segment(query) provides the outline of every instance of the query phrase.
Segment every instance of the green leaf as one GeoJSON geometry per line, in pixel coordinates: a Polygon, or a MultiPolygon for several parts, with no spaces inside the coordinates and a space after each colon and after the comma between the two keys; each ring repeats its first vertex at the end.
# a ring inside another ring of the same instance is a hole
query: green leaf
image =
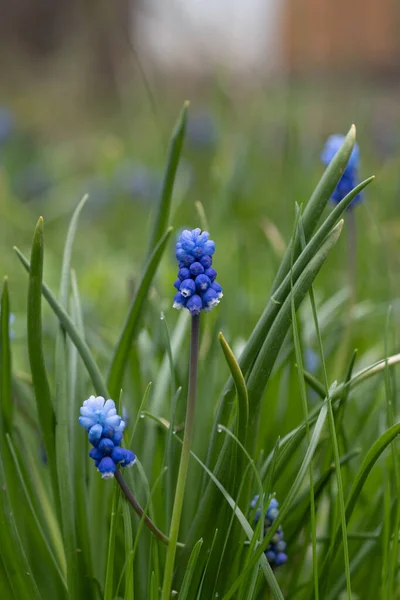
{"type": "MultiPolygon", "coordinates": [[[[77,553],[77,535],[75,525],[76,521],[71,462],[72,456],[70,445],[71,434],[70,427],[70,415],[67,382],[68,364],[65,332],[60,323],[57,334],[56,343],[55,372],[56,421],[56,445],[57,467],[59,478],[59,488],[61,509],[63,538],[67,561],[68,594],[73,597],[78,596],[79,583],[77,553]]],[[[60,305],[67,311],[69,297],[71,269],[71,261],[73,244],[78,225],[79,217],[88,197],[84,196],[73,213],[69,227],[63,254],[59,298],[60,305]]],[[[76,423],[76,419],[72,423],[72,427],[76,423]]]]}
{"type": "Polygon", "coordinates": [[[185,574],[179,594],[179,598],[182,600],[187,600],[189,597],[190,586],[197,561],[201,548],[203,544],[203,539],[199,539],[194,546],[189,559],[185,574]]]}
{"type": "Polygon", "coordinates": [[[168,224],[170,213],[173,189],[183,143],[186,127],[189,102],[185,101],[182,110],[175,127],[169,145],[166,169],[163,180],[160,201],[155,220],[148,250],[148,257],[152,254],[154,249],[159,243],[168,224]]]}
{"type": "Polygon", "coordinates": [[[57,469],[56,460],[55,431],[55,414],[47,374],[43,350],[41,301],[43,272],[43,254],[44,250],[43,231],[43,219],[40,217],[35,230],[32,247],[31,258],[31,267],[29,275],[28,307],[27,312],[28,336],[28,353],[32,376],[32,382],[35,394],[38,415],[50,471],[53,486],[54,500],[57,506],[59,502],[57,469]]]}
{"type": "Polygon", "coordinates": [[[111,514],[109,533],[109,541],[108,548],[106,569],[104,591],[104,600],[110,600],[114,599],[113,588],[114,566],[115,554],[116,519],[118,510],[120,493],[119,487],[115,483],[113,490],[111,514]]]}
{"type": "Polygon", "coordinates": [[[30,566],[14,519],[13,510],[9,498],[2,459],[0,455],[0,516],[1,538],[0,555],[6,571],[10,585],[13,591],[16,600],[28,598],[30,599],[41,600],[42,597],[39,591],[30,566]]]}
{"type": "MultiPolygon", "coordinates": [[[[104,381],[101,373],[92,355],[88,346],[70,317],[54,296],[49,287],[43,282],[41,287],[43,295],[73,343],[76,347],[85,365],[97,394],[106,398],[109,396],[106,385],[104,381]]],[[[18,248],[13,247],[20,261],[29,274],[31,270],[31,265],[24,255],[18,248]]]]}
{"type": "Polygon", "coordinates": [[[8,285],[8,278],[5,277],[2,291],[0,309],[0,431],[8,433],[12,431],[13,413],[12,390],[12,370],[11,357],[9,320],[10,312],[8,285]]]}
{"type": "Polygon", "coordinates": [[[327,415],[327,402],[324,402],[321,409],[305,456],[295,479],[280,508],[280,512],[278,516],[274,521],[263,541],[256,549],[252,558],[243,570],[240,576],[233,585],[223,599],[224,600],[234,597],[235,592],[257,563],[267,548],[277,530],[289,512],[294,501],[301,488],[303,482],[305,478],[320,438],[327,415]]]}
{"type": "MultiPolygon", "coordinates": [[[[301,253],[293,265],[292,272],[290,272],[290,261],[279,286],[274,285],[271,295],[261,316],[251,334],[238,362],[244,375],[248,376],[260,349],[283,303],[290,292],[291,286],[291,276],[294,284],[313,258],[332,229],[336,225],[346,209],[358,193],[373,181],[374,177],[370,177],[355,188],[334,208],[301,253]]],[[[225,413],[229,404],[234,383],[231,377],[225,386],[221,396],[216,416],[215,423],[226,422],[227,418],[225,413]]],[[[216,430],[214,429],[208,452],[208,462],[215,452],[216,442],[216,430]]],[[[303,229],[306,218],[308,204],[303,217],[303,229]]],[[[304,375],[309,383],[309,374],[304,375]]],[[[322,398],[326,397],[323,392],[322,398]]]]}
{"type": "Polygon", "coordinates": [[[152,253],[144,270],[143,275],[131,305],[111,362],[108,379],[108,387],[111,398],[118,398],[122,387],[124,374],[129,357],[131,348],[138,326],[141,313],[143,307],[152,281],[159,264],[173,228],[168,228],[157,244],[152,253]]]}
{"type": "MultiPolygon", "coordinates": [[[[304,232],[306,240],[308,241],[317,224],[342,175],[349,160],[356,140],[356,127],[352,125],[341,146],[327,167],[322,177],[305,208],[302,220],[304,232]]],[[[277,289],[289,271],[292,260],[292,244],[290,244],[287,249],[273,284],[272,290],[273,294],[277,289]]],[[[298,232],[293,243],[294,247],[294,255],[297,256],[300,248],[300,236],[298,232]]]]}
{"type": "Polygon", "coordinates": [[[237,416],[238,438],[241,443],[245,445],[249,412],[248,397],[245,380],[238,363],[230,347],[220,331],[218,338],[233,379],[236,387],[237,397],[237,416]]]}
{"type": "MultiPolygon", "coordinates": [[[[216,477],[193,451],[189,451],[191,455],[205,471],[212,482],[222,494],[226,501],[233,511],[249,541],[253,540],[254,531],[243,513],[234,500],[216,477]]],[[[256,562],[259,562],[274,599],[283,600],[283,596],[272,570],[263,552],[262,551],[256,562]]],[[[161,425],[165,429],[167,428],[166,424],[155,416],[153,415],[149,415],[161,425]]],[[[183,442],[177,436],[173,436],[175,440],[182,444],[183,442]]]]}
{"type": "Polygon", "coordinates": [[[33,503],[18,461],[13,444],[9,435],[7,433],[6,436],[7,442],[14,462],[15,472],[18,478],[28,506],[30,510],[33,520],[36,524],[37,530],[44,543],[49,555],[50,560],[59,576],[62,583],[67,592],[67,585],[64,571],[66,566],[65,557],[62,565],[59,564],[51,546],[43,529],[33,503]]]}
{"type": "MultiPolygon", "coordinates": [[[[250,374],[247,387],[248,391],[250,412],[252,416],[253,429],[258,419],[259,407],[263,392],[267,383],[280,348],[290,326],[292,317],[291,312],[292,297],[288,296],[283,304],[267,335],[250,374]]],[[[337,226],[333,229],[294,285],[293,290],[293,300],[296,310],[309,290],[320,269],[339,238],[344,222],[340,221],[337,226]]]]}
{"type": "MultiPolygon", "coordinates": [[[[387,447],[400,433],[400,422],[387,430],[377,439],[367,453],[357,473],[348,498],[346,504],[346,522],[349,523],[357,501],[364,485],[374,465],[382,453],[387,447]]],[[[320,573],[321,582],[326,576],[330,566],[332,554],[336,554],[340,546],[341,538],[341,526],[339,523],[330,551],[327,555],[320,573]]]]}
{"type": "Polygon", "coordinates": [[[73,245],[78,225],[79,216],[86,203],[88,197],[86,194],[79,203],[75,210],[71,219],[64,248],[61,275],[59,295],[59,302],[67,311],[68,305],[69,292],[70,284],[71,262],[73,245]]]}

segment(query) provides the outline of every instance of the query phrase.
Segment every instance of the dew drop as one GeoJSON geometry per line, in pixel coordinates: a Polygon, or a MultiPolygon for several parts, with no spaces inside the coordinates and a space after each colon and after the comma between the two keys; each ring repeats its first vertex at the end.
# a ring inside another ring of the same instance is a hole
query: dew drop
{"type": "Polygon", "coordinates": [[[140,415],[140,418],[143,419],[144,419],[146,415],[142,412],[140,415]]]}
{"type": "Polygon", "coordinates": [[[220,433],[222,432],[222,428],[221,425],[218,425],[217,428],[217,432],[220,433]]]}

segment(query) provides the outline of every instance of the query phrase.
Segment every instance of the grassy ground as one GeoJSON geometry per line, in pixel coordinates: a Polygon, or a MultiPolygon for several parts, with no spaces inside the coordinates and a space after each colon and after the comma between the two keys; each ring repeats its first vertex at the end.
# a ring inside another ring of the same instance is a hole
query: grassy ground
{"type": "MultiPolygon", "coordinates": [[[[296,203],[305,205],[323,173],[319,155],[327,134],[346,131],[355,121],[362,159],[360,178],[376,174],[376,179],[364,192],[365,201],[352,213],[346,212],[343,233],[315,281],[314,290],[324,355],[322,360],[310,302],[307,296],[298,311],[297,326],[287,331],[262,398],[259,424],[253,429],[254,442],[245,444],[261,475],[264,491],[273,492],[283,506],[302,463],[306,470],[282,524],[288,544],[288,564],[274,571],[284,598],[317,598],[313,576],[312,539],[318,550],[319,597],[335,599],[346,593],[345,565],[349,568],[353,598],[398,598],[398,531],[398,455],[393,444],[374,467],[357,498],[348,528],[348,558],[332,541],[357,473],[373,444],[397,419],[395,370],[384,369],[355,388],[345,400],[344,417],[335,404],[336,434],[328,411],[315,447],[312,468],[316,497],[315,523],[311,517],[306,437],[278,453],[275,471],[263,463],[276,444],[304,421],[304,403],[310,413],[329,409],[309,386],[304,395],[296,366],[302,355],[306,368],[325,386],[324,361],[328,384],[345,382],[354,348],[358,350],[354,373],[397,351],[400,219],[398,210],[400,141],[398,119],[388,94],[372,91],[255,91],[248,100],[233,98],[218,88],[206,109],[195,101],[189,111],[189,122],[168,222],[175,227],[141,312],[124,380],[121,401],[127,410],[131,432],[149,381],[153,383],[145,408],[154,417],[170,421],[172,402],[180,388],[174,423],[183,425],[188,371],[188,320],[171,308],[176,270],[174,243],[180,228],[207,227],[217,246],[214,264],[225,295],[220,305],[202,320],[198,393],[193,452],[206,462],[218,400],[229,372],[217,338],[221,330],[238,357],[266,305],[276,272],[293,231],[296,203]],[[342,466],[339,480],[334,468],[336,435],[342,466]],[[329,552],[330,569],[324,572],[324,558],[329,552]],[[168,360],[169,338],[172,346],[172,371],[168,360]]],[[[80,360],[75,372],[76,351],[67,343],[67,386],[72,478],[73,531],[79,548],[76,579],[70,579],[65,523],[52,505],[48,467],[43,464],[43,444],[35,406],[27,348],[27,277],[12,248],[16,244],[28,257],[38,216],[44,216],[44,280],[57,294],[68,222],[82,194],[90,194],[81,216],[70,263],[77,277],[86,339],[104,379],[133,294],[138,289],[167,155],[166,141],[179,107],[170,97],[165,108],[156,96],[156,114],[142,101],[131,112],[126,104],[117,117],[66,129],[41,111],[30,113],[20,100],[13,129],[0,147],[0,271],[8,276],[13,326],[13,438],[30,496],[58,567],[69,576],[69,597],[122,597],[159,598],[166,551],[144,529],[132,556],[139,521],[120,498],[115,528],[109,545],[110,506],[113,483],[102,481],[86,456],[83,431],[76,424],[79,405],[95,390],[80,360]]],[[[278,598],[255,564],[240,587],[228,595],[251,560],[238,525],[228,534],[232,508],[225,510],[223,495],[213,495],[213,515],[196,539],[205,538],[194,571],[187,598],[278,598]],[[218,532],[214,553],[204,571],[215,528],[218,532]],[[222,543],[226,538],[236,545],[236,554],[222,543]],[[197,587],[205,572],[203,589],[197,587]]],[[[138,421],[132,446],[144,470],[135,469],[129,481],[141,502],[146,505],[146,486],[158,485],[152,498],[153,518],[168,533],[181,446],[170,445],[162,423],[148,416],[138,421]]],[[[55,568],[45,567],[48,555],[26,501],[16,526],[42,598],[66,596],[55,568]]],[[[201,506],[208,479],[203,468],[191,460],[179,539],[185,542],[201,506]]],[[[43,306],[43,346],[53,402],[57,407],[61,367],[55,349],[61,328],[45,302],[43,306]]],[[[22,489],[4,437],[6,479],[13,505],[22,489]]],[[[6,553],[1,573],[6,597],[28,597],[28,587],[18,587],[9,571],[6,553]]],[[[253,526],[247,498],[258,492],[257,479],[246,472],[239,507],[253,526]]],[[[189,554],[179,549],[174,586],[180,590],[189,554]]],[[[240,493],[232,474],[221,478],[234,498],[240,493]]],[[[77,308],[72,300],[69,309],[74,319],[77,308]]],[[[322,218],[333,209],[329,203],[322,218]]]]}

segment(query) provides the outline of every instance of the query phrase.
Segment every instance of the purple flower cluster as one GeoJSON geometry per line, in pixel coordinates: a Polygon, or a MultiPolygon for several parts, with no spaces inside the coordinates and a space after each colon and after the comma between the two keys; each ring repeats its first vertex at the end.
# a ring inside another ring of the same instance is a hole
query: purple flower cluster
{"type": "Polygon", "coordinates": [[[117,413],[114,401],[110,399],[106,400],[102,396],[96,397],[92,395],[89,399],[84,401],[80,411],[79,424],[87,430],[88,434],[88,438],[93,447],[88,454],[94,461],[96,466],[103,478],[110,478],[114,476],[117,466],[124,467],[131,467],[135,463],[136,458],[133,452],[120,446],[122,440],[125,423],[117,413]]]}
{"type": "Polygon", "coordinates": [[[202,310],[207,312],[217,305],[223,295],[222,288],[216,281],[217,272],[212,268],[212,256],[215,251],[215,243],[209,239],[209,232],[201,232],[200,227],[190,231],[185,229],[179,237],[176,247],[176,258],[179,266],[178,277],[173,286],[179,291],[175,294],[173,307],[179,309],[186,307],[192,315],[199,315],[202,310]]]}
{"type": "MultiPolygon", "coordinates": [[[[287,562],[288,558],[285,552],[286,548],[286,543],[284,540],[284,534],[280,525],[265,551],[265,555],[272,567],[279,567],[287,562]]],[[[264,536],[266,536],[275,519],[279,516],[279,512],[278,508],[279,504],[275,498],[272,498],[269,503],[268,508],[265,514],[264,523],[264,536]]],[[[259,498],[257,494],[253,499],[250,506],[253,510],[257,505],[258,507],[254,518],[257,523],[261,514],[259,498]]]]}

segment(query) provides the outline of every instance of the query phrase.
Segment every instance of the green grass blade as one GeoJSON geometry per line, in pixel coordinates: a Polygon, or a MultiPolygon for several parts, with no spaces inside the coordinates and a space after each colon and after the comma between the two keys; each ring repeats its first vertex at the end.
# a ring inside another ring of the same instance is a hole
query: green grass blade
{"type": "MultiPolygon", "coordinates": [[[[133,544],[132,525],[131,521],[130,508],[128,502],[122,500],[122,508],[124,527],[125,558],[126,562],[128,561],[133,549],[133,544]]],[[[130,568],[125,571],[125,594],[124,596],[125,600],[134,600],[134,589],[133,570],[134,569],[130,568]]]]}
{"type": "Polygon", "coordinates": [[[28,352],[39,420],[51,475],[55,504],[59,505],[58,481],[56,459],[55,428],[55,416],[45,362],[43,349],[42,328],[42,311],[41,307],[44,245],[43,234],[43,219],[40,218],[36,227],[32,244],[31,261],[31,267],[29,275],[28,307],[27,311],[28,343],[28,352]]]}
{"type": "Polygon", "coordinates": [[[172,230],[170,227],[160,239],[153,251],[144,270],[144,272],[136,293],[133,299],[124,325],[111,362],[108,379],[108,388],[112,398],[118,398],[122,387],[125,370],[128,361],[133,340],[136,333],[142,309],[144,305],[150,286],[167,244],[172,230]]]}
{"type": "Polygon", "coordinates": [[[0,458],[0,517],[1,535],[2,541],[0,549],[0,554],[12,589],[16,600],[28,598],[30,599],[41,600],[42,597],[39,591],[25,552],[14,518],[13,511],[8,493],[3,464],[1,455],[0,458]]]}
{"type": "MultiPolygon", "coordinates": [[[[332,406],[331,391],[329,386],[323,348],[323,344],[319,325],[317,312],[313,289],[311,285],[309,292],[311,307],[319,348],[324,377],[325,388],[328,405],[328,420],[333,450],[337,482],[339,511],[342,527],[344,554],[344,560],[346,576],[346,584],[348,600],[352,598],[351,586],[350,563],[347,536],[347,530],[345,508],[344,494],[340,460],[339,448],[333,411],[332,406]]],[[[300,218],[300,234],[301,242],[304,246],[306,242],[302,220],[300,218]]],[[[301,368],[302,373],[304,368],[301,368]]],[[[319,582],[316,582],[317,587],[319,582]]],[[[302,376],[303,384],[304,380],[302,376]]]]}
{"type": "MultiPolygon", "coordinates": [[[[190,451],[191,455],[205,471],[212,482],[222,494],[226,501],[234,512],[246,535],[249,541],[253,540],[254,531],[235,501],[215,476],[194,452],[190,451]]],[[[283,600],[283,596],[272,570],[263,552],[261,552],[255,563],[259,562],[272,595],[275,600],[283,600]]],[[[152,417],[165,429],[167,428],[164,422],[154,416],[152,417]]],[[[182,441],[176,436],[173,438],[182,444],[182,441]]]]}
{"type": "Polygon", "coordinates": [[[159,205],[156,215],[148,250],[148,257],[152,254],[154,249],[159,243],[167,227],[170,216],[173,188],[181,153],[186,127],[189,102],[186,101],[184,104],[170,140],[166,168],[163,180],[159,205]]]}
{"type": "MultiPolygon", "coordinates": [[[[387,447],[400,433],[400,422],[387,430],[376,440],[365,456],[355,478],[349,495],[346,504],[346,522],[349,523],[358,499],[365,483],[374,465],[382,453],[387,447]]],[[[327,555],[320,573],[321,581],[326,575],[330,566],[330,560],[332,553],[336,554],[340,545],[341,525],[339,525],[337,529],[331,549],[327,555]]]]}
{"type": "Polygon", "coordinates": [[[75,210],[71,219],[64,248],[59,294],[59,302],[67,311],[68,304],[70,281],[72,250],[78,224],[79,216],[86,203],[88,197],[86,194],[79,203],[75,210]]]}
{"type": "Polygon", "coordinates": [[[114,596],[113,591],[114,567],[115,553],[115,542],[117,518],[120,494],[120,489],[117,484],[113,482],[114,484],[112,500],[111,516],[109,532],[109,538],[106,568],[104,590],[104,600],[113,600],[114,596]]]}
{"type": "Polygon", "coordinates": [[[179,598],[182,600],[188,600],[189,596],[191,582],[201,548],[203,544],[203,539],[199,539],[197,543],[194,546],[189,559],[185,574],[179,594],[179,598]]]}
{"type": "Polygon", "coordinates": [[[196,600],[201,600],[201,597],[205,579],[206,577],[207,572],[211,559],[214,547],[215,546],[218,534],[218,529],[216,529],[209,549],[207,553],[207,559],[203,572],[199,587],[196,598],[196,600]]]}
{"type": "Polygon", "coordinates": [[[59,564],[49,541],[43,529],[29,493],[28,489],[23,476],[13,444],[9,435],[7,433],[6,437],[12,458],[14,462],[15,472],[17,476],[33,519],[36,525],[39,534],[42,539],[47,550],[51,561],[60,578],[61,582],[67,592],[66,572],[65,574],[66,568],[65,557],[62,564],[59,564]]]}
{"type": "Polygon", "coordinates": [[[74,496],[72,480],[71,457],[69,442],[69,413],[67,387],[67,358],[65,332],[59,327],[56,343],[55,374],[56,416],[57,421],[56,428],[56,453],[62,523],[63,538],[67,564],[67,571],[68,593],[70,597],[78,597],[78,585],[79,587],[77,556],[77,542],[75,526],[76,521],[74,496]]]}
{"type": "Polygon", "coordinates": [[[249,413],[249,407],[247,390],[245,380],[238,363],[230,347],[220,331],[218,338],[233,379],[235,384],[237,396],[237,431],[238,438],[244,445],[246,441],[247,428],[249,413]]]}
{"type": "Polygon", "coordinates": [[[281,506],[279,515],[274,521],[263,541],[257,548],[252,558],[235,583],[224,597],[223,600],[227,600],[233,597],[237,589],[248,575],[263,554],[279,526],[284,520],[301,488],[303,482],[307,474],[311,460],[314,454],[324,426],[328,411],[327,402],[324,402],[321,409],[305,456],[294,481],[281,506]]]}
{"type": "MultiPolygon", "coordinates": [[[[293,280],[291,284],[292,291],[291,296],[291,307],[293,336],[300,392],[305,423],[307,445],[310,445],[310,432],[308,420],[308,408],[307,395],[303,371],[303,362],[300,339],[297,323],[296,312],[293,293],[293,280]]],[[[310,460],[309,471],[310,517],[310,523],[312,539],[312,550],[313,570],[314,592],[315,600],[319,600],[318,569],[318,560],[316,534],[316,518],[314,496],[313,473],[313,464],[310,460]]],[[[301,218],[301,212],[299,209],[296,221],[295,230],[295,235],[297,234],[299,221],[301,218]]],[[[292,275],[293,262],[291,265],[291,273],[292,275]]],[[[294,252],[294,244],[292,248],[294,252]]]]}
{"type": "Polygon", "coordinates": [[[9,323],[10,311],[8,284],[8,278],[5,277],[1,296],[0,311],[0,431],[7,433],[12,432],[13,414],[12,387],[12,372],[9,323]]]}
{"type": "MultiPolygon", "coordinates": [[[[260,402],[279,350],[291,324],[292,314],[292,298],[288,297],[282,306],[262,346],[250,375],[247,386],[251,419],[254,428],[258,422],[259,408],[260,402]]],[[[334,228],[294,285],[293,290],[293,300],[296,310],[304,298],[318,273],[339,238],[344,222],[340,221],[338,225],[334,228]]]]}
{"type": "MultiPolygon", "coordinates": [[[[42,288],[42,292],[44,297],[59,320],[69,337],[76,347],[85,365],[94,387],[97,394],[107,398],[108,394],[107,388],[101,373],[92,355],[88,346],[70,317],[54,296],[49,287],[43,281],[42,288]]],[[[31,271],[31,265],[24,255],[18,248],[13,247],[20,261],[29,274],[31,271]]]]}
{"type": "MultiPolygon", "coordinates": [[[[324,222],[309,242],[293,265],[292,274],[290,272],[290,262],[286,270],[285,275],[278,287],[274,286],[270,297],[262,314],[253,330],[247,343],[238,361],[243,374],[247,376],[266,337],[283,303],[290,292],[291,279],[296,282],[323,243],[326,237],[342,216],[344,212],[356,195],[369,184],[373,181],[374,177],[370,177],[355,188],[333,209],[324,222]]],[[[226,421],[223,415],[234,384],[231,377],[223,389],[216,418],[217,423],[226,421]]],[[[209,458],[214,451],[216,430],[214,430],[213,437],[209,446],[209,458]]],[[[305,378],[308,382],[308,373],[305,378]]],[[[326,394],[322,393],[322,399],[326,394]]]]}
{"type": "MultiPolygon", "coordinates": [[[[343,173],[352,152],[355,143],[356,135],[356,130],[354,125],[352,125],[341,147],[336,154],[327,167],[322,177],[305,208],[303,218],[303,226],[306,240],[308,240],[316,226],[343,173]]],[[[275,279],[272,290],[273,292],[277,289],[284,278],[289,272],[292,259],[292,244],[290,244],[286,251],[275,279]]],[[[297,255],[300,245],[300,237],[298,233],[293,243],[294,247],[294,255],[297,255]]]]}

